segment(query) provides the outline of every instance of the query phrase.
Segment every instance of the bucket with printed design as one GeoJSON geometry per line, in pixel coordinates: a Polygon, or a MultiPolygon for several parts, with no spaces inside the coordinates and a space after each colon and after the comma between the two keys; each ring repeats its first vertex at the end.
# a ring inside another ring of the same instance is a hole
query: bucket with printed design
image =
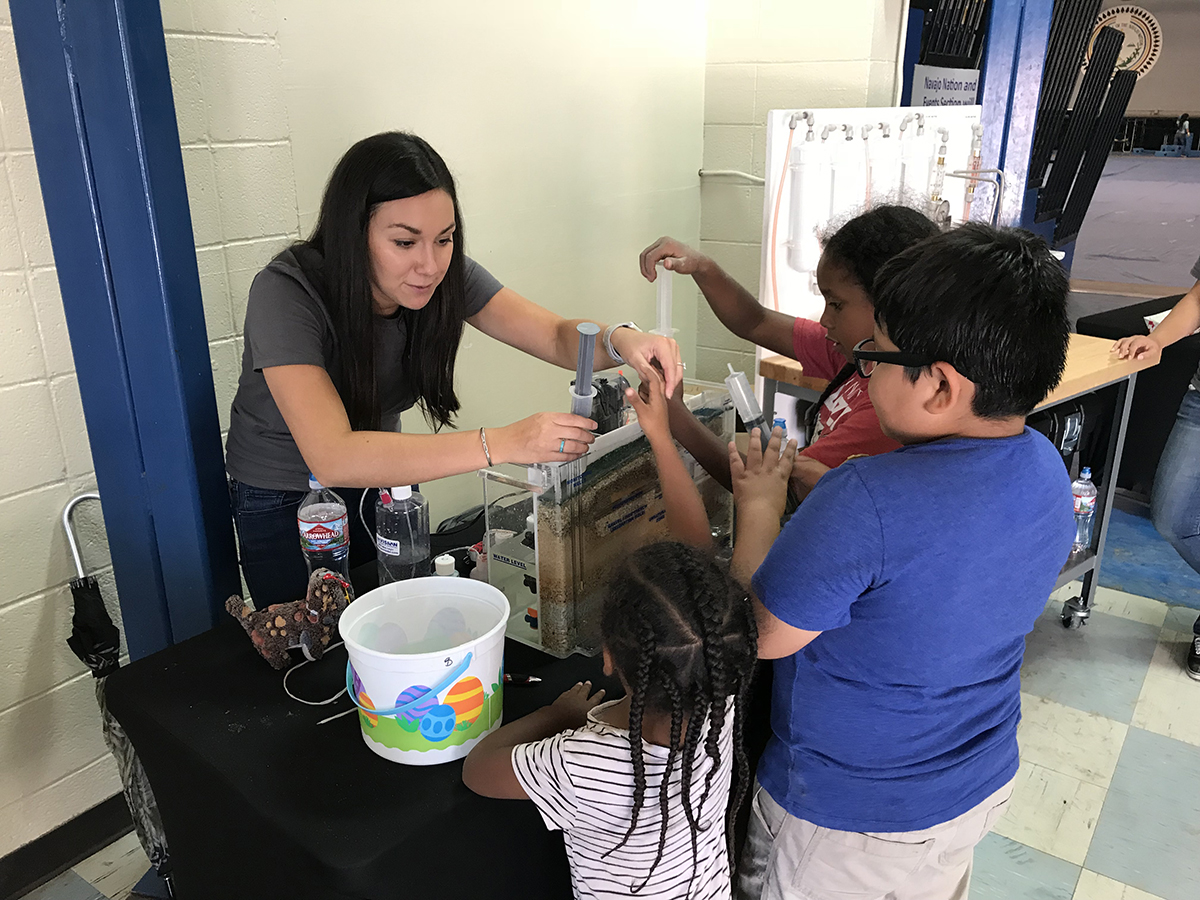
{"type": "Polygon", "coordinates": [[[348,650],[347,689],[356,705],[365,744],[388,760],[415,765],[430,765],[463,758],[477,741],[502,723],[504,631],[509,615],[509,602],[498,589],[477,580],[460,578],[424,577],[386,584],[359,597],[341,614],[339,630],[348,650]]]}

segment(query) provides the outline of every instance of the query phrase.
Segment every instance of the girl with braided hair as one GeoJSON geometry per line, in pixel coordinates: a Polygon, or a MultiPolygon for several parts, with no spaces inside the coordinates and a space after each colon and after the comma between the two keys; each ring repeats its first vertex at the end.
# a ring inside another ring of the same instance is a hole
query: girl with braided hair
{"type": "Polygon", "coordinates": [[[605,674],[619,676],[625,697],[602,704],[603,690],[592,694],[590,682],[574,685],[550,706],[502,727],[478,743],[463,766],[463,783],[485,797],[533,799],[548,828],[564,831],[575,897],[731,898],[732,816],[740,805],[750,772],[742,744],[744,708],[758,650],[753,608],[747,595],[705,551],[668,541],[641,548],[621,565],[608,585],[600,618],[605,674]],[[730,801],[735,766],[739,791],[730,801]]]}

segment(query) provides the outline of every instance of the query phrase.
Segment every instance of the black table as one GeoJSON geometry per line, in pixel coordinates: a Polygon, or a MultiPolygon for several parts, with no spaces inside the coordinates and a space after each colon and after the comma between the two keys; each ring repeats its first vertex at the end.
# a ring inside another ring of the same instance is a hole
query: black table
{"type": "MultiPolygon", "coordinates": [[[[332,706],[308,707],[287,698],[281,677],[256,654],[239,624],[232,622],[126,666],[107,678],[107,703],[129,735],[145,767],[160,807],[181,900],[301,898],[556,898],[570,897],[569,872],[561,834],[548,832],[531,802],[490,800],[474,794],[461,784],[461,761],[426,767],[397,765],[373,753],[362,740],[357,714],[317,727],[317,722],[350,704],[344,697],[332,706]]],[[[542,676],[542,685],[505,687],[504,716],[507,722],[549,703],[575,682],[590,679],[612,697],[622,695],[620,684],[601,675],[600,660],[575,656],[561,661],[513,641],[506,641],[505,671],[542,676]]],[[[341,647],[292,675],[288,685],[296,695],[317,700],[331,696],[345,681],[346,653],[341,647]]]]}
{"type": "MultiPolygon", "coordinates": [[[[1139,374],[1130,409],[1126,440],[1116,483],[1118,487],[1149,496],[1159,461],[1183,396],[1200,362],[1200,334],[1181,339],[1163,350],[1161,361],[1158,365],[1139,374]]],[[[1183,295],[1176,295],[1151,300],[1080,318],[1076,326],[1079,333],[1114,340],[1128,336],[1149,333],[1143,317],[1171,309],[1183,295]]]]}

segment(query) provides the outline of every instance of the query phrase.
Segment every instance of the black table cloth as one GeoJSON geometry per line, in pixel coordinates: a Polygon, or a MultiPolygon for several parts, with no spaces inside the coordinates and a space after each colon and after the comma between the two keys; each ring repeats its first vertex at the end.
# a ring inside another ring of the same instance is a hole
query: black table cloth
{"type": "MultiPolygon", "coordinates": [[[[307,707],[286,697],[281,676],[256,654],[237,622],[229,623],[120,669],[107,680],[108,705],[128,733],[143,762],[161,809],[181,900],[296,898],[558,898],[570,897],[569,874],[561,834],[548,832],[531,802],[486,800],[462,786],[460,761],[433,766],[405,766],[382,759],[363,744],[357,714],[318,727],[317,722],[350,705],[346,697],[331,706],[307,707]]],[[[507,722],[547,704],[575,682],[590,679],[612,697],[621,696],[620,683],[602,676],[599,659],[555,659],[511,640],[506,642],[505,671],[542,676],[539,686],[505,685],[503,714],[507,722]]],[[[346,652],[340,647],[288,679],[292,692],[309,700],[329,697],[345,684],[346,652]]]]}

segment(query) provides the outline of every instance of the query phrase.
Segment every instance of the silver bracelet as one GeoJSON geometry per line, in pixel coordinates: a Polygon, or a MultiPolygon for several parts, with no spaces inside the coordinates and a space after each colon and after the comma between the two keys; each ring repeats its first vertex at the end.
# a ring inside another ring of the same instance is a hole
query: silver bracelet
{"type": "Polygon", "coordinates": [[[486,438],[485,428],[481,426],[479,430],[480,437],[484,452],[489,467],[494,465],[493,461],[491,457],[486,438]]]}
{"type": "Polygon", "coordinates": [[[624,364],[625,360],[614,348],[612,342],[612,336],[617,329],[624,327],[640,332],[641,330],[634,322],[630,321],[608,326],[604,331],[603,340],[605,350],[612,359],[619,364],[624,364]]]}

